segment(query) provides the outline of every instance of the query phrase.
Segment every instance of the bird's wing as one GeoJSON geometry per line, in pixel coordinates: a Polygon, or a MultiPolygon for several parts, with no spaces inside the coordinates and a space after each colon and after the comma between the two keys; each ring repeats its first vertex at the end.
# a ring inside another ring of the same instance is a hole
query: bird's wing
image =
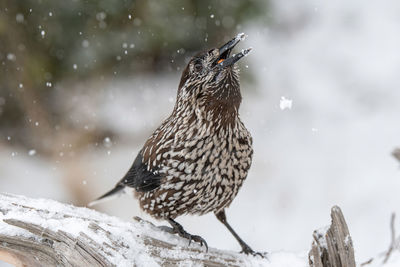
{"type": "Polygon", "coordinates": [[[146,163],[142,160],[143,158],[141,152],[139,152],[136,158],[131,167],[127,173],[120,181],[118,185],[135,188],[139,192],[145,192],[153,190],[159,187],[161,183],[161,176],[157,172],[157,170],[149,170],[146,163]]]}
{"type": "Polygon", "coordinates": [[[134,188],[137,192],[145,192],[153,190],[159,187],[161,183],[161,176],[155,172],[149,171],[146,164],[142,160],[142,156],[140,151],[133,164],[125,176],[117,183],[115,187],[100,197],[93,201],[88,204],[89,207],[119,196],[123,194],[126,187],[130,187],[134,188]]]}

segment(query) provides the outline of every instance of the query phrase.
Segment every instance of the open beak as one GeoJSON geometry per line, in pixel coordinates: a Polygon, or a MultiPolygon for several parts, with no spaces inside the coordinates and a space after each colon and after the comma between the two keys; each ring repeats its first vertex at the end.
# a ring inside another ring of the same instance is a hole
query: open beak
{"type": "Polygon", "coordinates": [[[220,57],[218,58],[217,62],[217,66],[221,67],[219,68],[224,68],[232,65],[238,61],[240,59],[248,54],[252,49],[253,48],[244,49],[240,52],[230,57],[230,54],[232,50],[239,42],[240,41],[245,39],[245,35],[244,33],[240,33],[235,37],[219,48],[220,57]]]}

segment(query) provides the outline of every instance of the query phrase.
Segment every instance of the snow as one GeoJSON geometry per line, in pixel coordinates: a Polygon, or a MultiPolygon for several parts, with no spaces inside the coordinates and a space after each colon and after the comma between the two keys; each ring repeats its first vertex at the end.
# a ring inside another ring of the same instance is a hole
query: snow
{"type": "Polygon", "coordinates": [[[7,55],[7,59],[10,61],[15,61],[16,59],[16,58],[15,54],[12,53],[8,53],[7,55]]]}
{"type": "Polygon", "coordinates": [[[252,55],[247,58],[253,75],[259,79],[257,87],[258,93],[255,101],[250,94],[243,97],[242,115],[252,134],[255,146],[254,160],[248,179],[231,208],[244,210],[246,214],[236,215],[258,221],[253,227],[258,228],[262,220],[268,224],[256,234],[274,239],[265,246],[275,249],[281,248],[296,251],[306,247],[312,231],[316,228],[329,224],[328,209],[337,203],[343,210],[355,248],[357,261],[362,262],[385,250],[390,242],[389,221],[391,212],[400,213],[399,202],[400,171],[391,153],[400,143],[399,117],[400,109],[398,102],[400,98],[398,72],[400,67],[399,36],[400,18],[394,10],[398,10],[398,1],[373,2],[347,1],[320,2],[304,0],[293,5],[280,1],[273,1],[276,25],[268,28],[256,28],[247,32],[254,49],[252,55]],[[282,95],[289,96],[297,102],[290,112],[279,112],[276,103],[282,95]],[[246,212],[250,206],[242,203],[255,203],[250,195],[260,195],[258,206],[251,208],[265,214],[246,212]],[[276,229],[285,229],[284,238],[276,229]],[[318,6],[318,12],[313,11],[318,6]]]}
{"type": "MultiPolygon", "coordinates": [[[[306,253],[302,254],[290,254],[286,252],[277,252],[270,254],[268,257],[269,263],[262,266],[271,267],[302,267],[308,267],[308,259],[306,253]]],[[[255,266],[257,265],[252,265],[255,266]]]]}
{"type": "MultiPolygon", "coordinates": [[[[168,243],[172,243],[176,245],[176,249],[171,250],[161,249],[158,252],[161,257],[166,256],[178,259],[187,259],[193,257],[203,257],[207,254],[190,251],[183,251],[178,248],[183,247],[188,247],[189,245],[187,240],[165,232],[150,224],[145,222],[125,222],[118,218],[106,215],[87,208],[81,208],[47,199],[34,199],[8,194],[0,194],[0,233],[10,235],[16,235],[31,239],[40,238],[25,230],[2,222],[7,219],[14,219],[38,225],[54,232],[61,230],[65,232],[74,238],[78,237],[82,231],[97,243],[111,245],[115,242],[124,245],[119,248],[120,253],[117,254],[106,246],[104,246],[105,251],[100,251],[105,258],[119,266],[129,266],[133,263],[139,266],[160,266],[151,256],[142,240],[139,236],[149,236],[168,243]],[[93,221],[110,234],[101,234],[90,230],[89,225],[93,221]]],[[[236,256],[245,262],[247,266],[261,266],[282,267],[286,266],[297,267],[307,266],[306,254],[291,254],[284,252],[269,253],[268,260],[263,259],[259,257],[248,256],[241,254],[236,256]]],[[[179,265],[184,266],[189,262],[181,261],[179,265]]],[[[192,242],[190,246],[200,246],[192,242]]],[[[215,251],[211,247],[209,251],[215,251]]]]}
{"type": "Polygon", "coordinates": [[[287,109],[291,109],[292,107],[292,102],[294,102],[290,99],[288,99],[283,96],[282,96],[280,100],[279,106],[281,110],[287,109]]]}
{"type": "MultiPolygon", "coordinates": [[[[329,209],[336,204],[342,208],[355,248],[357,262],[361,263],[387,249],[390,242],[390,212],[400,213],[399,201],[400,176],[399,163],[389,154],[399,145],[400,83],[398,78],[400,66],[399,1],[376,1],[342,0],[326,2],[306,0],[291,3],[275,0],[270,3],[274,16],[272,26],[244,25],[243,30],[249,35],[245,43],[255,47],[250,56],[239,63],[249,65],[249,69],[242,67],[242,103],[240,115],[253,136],[255,153],[248,178],[227,212],[228,220],[245,241],[256,250],[276,251],[285,250],[281,255],[294,255],[289,251],[306,251],[310,249],[313,230],[330,224],[329,209]],[[255,83],[250,83],[245,75],[254,77],[255,83]],[[282,95],[284,105],[289,112],[282,112],[282,95]],[[288,105],[294,99],[294,105],[288,105]]],[[[172,109],[180,73],[157,73],[156,77],[133,74],[132,78],[78,83],[64,91],[74,95],[63,95],[65,112],[71,116],[71,122],[79,121],[82,125],[103,124],[120,135],[112,139],[112,148],[103,147],[98,150],[80,151],[74,160],[84,163],[87,194],[94,199],[111,187],[124,175],[144,141],[172,109]],[[91,94],[84,90],[93,87],[95,93],[91,94]]],[[[0,169],[0,188],[9,192],[73,201],[63,183],[61,171],[53,171],[54,163],[45,161],[37,155],[32,157],[14,147],[1,147],[0,162],[7,162],[0,169]]],[[[229,233],[215,218],[212,213],[201,217],[181,217],[177,220],[191,231],[204,237],[211,246],[236,251],[240,248],[229,233]]],[[[110,214],[129,220],[136,215],[150,219],[139,210],[137,201],[125,197],[97,207],[110,214]]],[[[398,254],[394,254],[386,265],[400,266],[398,254]]],[[[280,256],[275,251],[271,256],[271,264],[278,263],[280,256]]],[[[15,55],[9,52],[6,59],[15,61],[15,55]]],[[[136,17],[133,23],[141,23],[136,17]]]]}
{"type": "Polygon", "coordinates": [[[103,143],[105,147],[111,147],[112,144],[111,141],[110,137],[105,137],[103,143]]]}
{"type": "Polygon", "coordinates": [[[312,234],[318,238],[318,243],[320,247],[325,248],[327,249],[328,247],[326,240],[327,241],[325,237],[330,227],[331,226],[326,226],[319,229],[315,230],[316,231],[312,234]]]}
{"type": "Polygon", "coordinates": [[[88,40],[87,41],[86,39],[82,41],[82,47],[87,48],[88,48],[90,44],[88,40]]]}
{"type": "Polygon", "coordinates": [[[16,21],[19,23],[23,23],[24,21],[24,15],[20,13],[17,13],[16,16],[16,21]]]}
{"type": "Polygon", "coordinates": [[[238,41],[242,41],[246,39],[247,35],[244,33],[240,33],[236,35],[235,40],[238,41]]]}
{"type": "MultiPolygon", "coordinates": [[[[112,236],[120,238],[120,242],[126,243],[130,248],[125,254],[131,257],[128,260],[114,253],[105,253],[102,255],[118,266],[129,266],[133,259],[141,266],[151,264],[148,266],[158,266],[150,256],[145,252],[145,248],[143,244],[139,243],[135,237],[138,234],[143,234],[146,228],[140,229],[138,224],[124,222],[117,218],[108,216],[86,208],[77,208],[71,205],[67,205],[46,199],[32,199],[21,197],[17,202],[22,208],[18,209],[9,201],[14,201],[15,195],[0,195],[1,208],[6,214],[0,213],[0,221],[7,219],[14,219],[26,221],[54,231],[62,230],[76,238],[82,231],[98,243],[110,243],[106,236],[102,236],[88,230],[90,221],[97,221],[98,225],[104,229],[111,232],[112,236]],[[27,208],[25,207],[35,207],[38,211],[27,208]],[[47,212],[40,212],[40,208],[46,211],[47,212]],[[9,206],[5,205],[6,202],[9,206]]],[[[11,235],[19,235],[28,238],[35,238],[32,234],[25,230],[5,223],[0,223],[0,233],[11,235]]]]}

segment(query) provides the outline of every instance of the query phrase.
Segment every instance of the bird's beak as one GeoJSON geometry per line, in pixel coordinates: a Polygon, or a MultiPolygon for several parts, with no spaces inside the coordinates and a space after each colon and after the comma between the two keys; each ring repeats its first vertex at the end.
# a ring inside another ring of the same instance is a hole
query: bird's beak
{"type": "Polygon", "coordinates": [[[219,48],[219,52],[220,56],[218,59],[217,64],[220,68],[224,68],[232,65],[236,62],[241,58],[245,56],[250,52],[252,48],[244,49],[239,53],[235,54],[231,57],[229,57],[232,50],[239,42],[240,41],[245,39],[245,35],[244,33],[240,33],[235,37],[219,48]]]}

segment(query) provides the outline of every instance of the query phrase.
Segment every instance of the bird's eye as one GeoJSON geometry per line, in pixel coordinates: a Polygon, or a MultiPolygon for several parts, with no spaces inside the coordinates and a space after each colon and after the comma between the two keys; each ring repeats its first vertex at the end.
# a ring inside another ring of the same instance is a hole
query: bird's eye
{"type": "Polygon", "coordinates": [[[201,63],[196,63],[194,66],[194,70],[195,72],[199,72],[202,71],[203,67],[201,63]]]}

